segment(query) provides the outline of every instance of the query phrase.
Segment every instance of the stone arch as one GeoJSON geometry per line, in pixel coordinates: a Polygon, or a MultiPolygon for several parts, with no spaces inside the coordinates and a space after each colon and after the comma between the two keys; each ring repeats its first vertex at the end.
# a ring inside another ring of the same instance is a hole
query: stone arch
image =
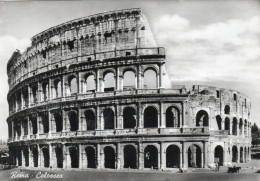
{"type": "Polygon", "coordinates": [[[32,97],[33,101],[32,99],[33,103],[35,103],[39,100],[37,100],[38,96],[38,86],[36,85],[32,85],[31,89],[32,91],[32,97]]]}
{"type": "Polygon", "coordinates": [[[16,157],[18,162],[18,166],[22,166],[22,153],[20,149],[17,149],[15,152],[16,157]]]}
{"type": "Polygon", "coordinates": [[[136,76],[135,72],[131,69],[126,69],[123,73],[123,90],[132,90],[136,88],[136,76]]]}
{"type": "Polygon", "coordinates": [[[43,147],[42,150],[43,164],[43,166],[48,168],[50,165],[50,161],[49,150],[45,147],[43,147]]]}
{"type": "Polygon", "coordinates": [[[55,149],[56,158],[57,168],[63,168],[63,152],[62,148],[57,146],[55,149]]]}
{"type": "Polygon", "coordinates": [[[54,115],[54,120],[56,127],[56,132],[61,132],[63,129],[63,121],[62,117],[60,113],[54,113],[53,117],[54,115]]]}
{"type": "Polygon", "coordinates": [[[69,147],[69,152],[71,164],[71,168],[79,168],[79,153],[77,148],[75,147],[69,147]]]}
{"type": "Polygon", "coordinates": [[[49,91],[49,84],[47,82],[43,82],[42,85],[42,89],[43,101],[46,101],[50,98],[48,97],[49,91]]]}
{"type": "Polygon", "coordinates": [[[158,126],[158,110],[153,106],[149,106],[145,108],[144,113],[144,128],[157,128],[158,126]]]}
{"type": "Polygon", "coordinates": [[[95,115],[93,111],[91,110],[86,110],[84,114],[85,114],[86,123],[87,127],[87,130],[95,130],[96,126],[95,115]]]}
{"type": "Polygon", "coordinates": [[[226,114],[230,114],[230,106],[228,105],[226,105],[224,109],[224,113],[226,114]]]}
{"type": "Polygon", "coordinates": [[[178,146],[174,145],[171,145],[167,147],[166,152],[166,167],[169,168],[179,168],[180,166],[180,150],[178,146]]]}
{"type": "Polygon", "coordinates": [[[56,79],[55,81],[54,79],[54,91],[53,98],[58,98],[62,96],[61,79],[60,81],[60,79],[56,79]]]}
{"type": "Polygon", "coordinates": [[[37,134],[38,130],[37,123],[37,119],[36,115],[32,115],[31,117],[30,115],[30,119],[32,126],[32,134],[37,134]]]}
{"type": "Polygon", "coordinates": [[[110,108],[105,108],[103,111],[104,125],[104,129],[114,129],[115,127],[114,115],[114,111],[110,108]]]}
{"type": "Polygon", "coordinates": [[[221,122],[222,124],[222,119],[220,115],[217,115],[216,118],[217,123],[219,131],[220,130],[222,129],[222,125],[221,122]]]}
{"type": "Polygon", "coordinates": [[[230,129],[230,120],[227,116],[225,119],[225,130],[229,131],[230,129]]]}
{"type": "Polygon", "coordinates": [[[85,75],[85,84],[84,88],[85,86],[85,91],[88,92],[94,92],[96,89],[95,75],[93,73],[89,73],[85,75]]]}
{"type": "Polygon", "coordinates": [[[202,151],[200,147],[198,145],[195,144],[191,145],[188,149],[188,167],[197,167],[201,168],[202,166],[201,155],[202,151]]]}
{"type": "Polygon", "coordinates": [[[96,153],[94,148],[90,146],[87,146],[85,149],[87,160],[87,168],[96,168],[96,153]]]}
{"type": "Polygon", "coordinates": [[[237,135],[237,126],[238,122],[236,117],[233,118],[232,131],[233,135],[237,135]]]}
{"type": "Polygon", "coordinates": [[[124,168],[129,168],[136,169],[137,167],[137,157],[136,148],[132,145],[126,145],[124,148],[124,168]]]}
{"type": "Polygon", "coordinates": [[[143,88],[146,89],[156,89],[158,88],[157,73],[156,69],[151,67],[149,67],[145,69],[143,75],[144,79],[143,77],[143,88]]]}
{"type": "Polygon", "coordinates": [[[68,78],[69,93],[69,95],[72,95],[77,94],[78,90],[78,88],[77,77],[74,75],[70,75],[68,78]]]}
{"type": "Polygon", "coordinates": [[[33,158],[33,163],[34,167],[38,167],[38,154],[39,156],[38,149],[37,148],[33,148],[32,150],[33,158]]]}
{"type": "Polygon", "coordinates": [[[166,119],[166,127],[180,127],[180,113],[179,109],[174,106],[171,106],[167,108],[166,111],[166,115],[165,113],[166,119]]]}
{"type": "Polygon", "coordinates": [[[144,166],[145,168],[149,168],[158,169],[158,149],[153,145],[149,145],[145,147],[144,152],[144,166]]]}
{"type": "Polygon", "coordinates": [[[68,114],[70,125],[70,131],[77,131],[78,130],[79,122],[77,113],[74,111],[70,111],[68,114]]]}
{"type": "Polygon", "coordinates": [[[115,169],[115,158],[116,156],[114,148],[110,146],[106,146],[104,149],[104,158],[105,156],[104,161],[105,159],[104,164],[105,168],[108,168],[115,169]]]}
{"type": "Polygon", "coordinates": [[[28,167],[29,165],[29,153],[28,148],[25,148],[23,151],[24,160],[25,162],[25,166],[28,167]]]}
{"type": "Polygon", "coordinates": [[[237,146],[233,145],[232,150],[232,162],[237,162],[238,160],[238,151],[237,146]]]}
{"type": "Polygon", "coordinates": [[[241,118],[240,117],[239,124],[239,131],[241,135],[242,133],[243,122],[241,118]]]}
{"type": "Polygon", "coordinates": [[[104,77],[103,75],[104,86],[104,90],[105,92],[108,91],[114,91],[115,89],[116,81],[115,76],[116,74],[112,71],[107,71],[103,73],[104,77]]]}
{"type": "Polygon", "coordinates": [[[247,135],[247,120],[245,118],[244,123],[244,135],[247,135]]]}
{"type": "Polygon", "coordinates": [[[223,166],[224,159],[223,161],[224,157],[224,151],[222,146],[219,145],[215,147],[214,154],[214,158],[218,158],[219,160],[219,165],[222,166],[223,166]]]}
{"type": "Polygon", "coordinates": [[[43,133],[48,133],[49,131],[49,123],[48,116],[47,115],[43,113],[41,116],[42,120],[41,119],[42,123],[43,133]]]}
{"type": "Polygon", "coordinates": [[[204,110],[201,110],[197,112],[196,117],[196,126],[209,126],[209,117],[208,113],[204,110]]]}
{"type": "Polygon", "coordinates": [[[243,163],[244,162],[244,158],[243,154],[244,152],[243,151],[243,147],[240,147],[240,163],[243,163]]]}
{"type": "Polygon", "coordinates": [[[125,107],[123,111],[123,124],[124,128],[135,128],[136,126],[136,112],[134,108],[132,107],[125,107]]]}

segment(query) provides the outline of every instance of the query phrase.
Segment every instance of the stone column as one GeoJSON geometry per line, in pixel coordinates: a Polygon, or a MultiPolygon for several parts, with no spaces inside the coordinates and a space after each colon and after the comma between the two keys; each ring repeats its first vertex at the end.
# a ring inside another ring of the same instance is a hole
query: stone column
{"type": "Polygon", "coordinates": [[[138,117],[137,115],[138,119],[138,128],[143,128],[143,120],[142,109],[142,105],[139,101],[137,104],[138,117]]]}
{"type": "MultiPolygon", "coordinates": [[[[187,127],[186,118],[186,116],[185,111],[187,106],[185,105],[187,105],[187,101],[183,101],[182,104],[182,108],[181,112],[183,112],[182,117],[182,127],[187,127]]],[[[183,153],[184,155],[184,152],[183,153]]]]}
{"type": "Polygon", "coordinates": [[[25,103],[24,99],[23,94],[21,89],[21,95],[20,93],[21,97],[21,109],[24,109],[25,105],[24,101],[25,103]]]}
{"type": "Polygon", "coordinates": [[[48,137],[51,137],[52,136],[53,126],[52,122],[53,124],[52,115],[49,109],[47,113],[48,115],[48,120],[49,128],[48,137]]]}
{"type": "Polygon", "coordinates": [[[52,79],[50,78],[47,80],[49,81],[48,86],[48,100],[52,100],[53,98],[54,90],[53,92],[54,86],[53,84],[52,86],[52,79]]]}
{"type": "Polygon", "coordinates": [[[165,128],[166,127],[165,122],[165,118],[163,110],[164,104],[163,102],[160,102],[160,126],[158,127],[163,128],[165,128]]]}
{"type": "Polygon", "coordinates": [[[28,107],[30,107],[32,103],[32,92],[30,87],[28,84],[28,107]]]}
{"type": "Polygon", "coordinates": [[[158,88],[161,88],[162,86],[162,66],[164,65],[160,64],[159,65],[159,81],[158,88]]]}
{"type": "Polygon", "coordinates": [[[49,147],[48,151],[49,149],[49,160],[50,158],[49,167],[52,168],[53,166],[53,153],[51,144],[48,145],[49,147]]]}
{"type": "Polygon", "coordinates": [[[44,100],[42,99],[43,97],[42,93],[43,93],[42,87],[42,83],[41,85],[39,81],[38,84],[38,93],[37,97],[38,95],[37,102],[40,102],[44,100]]]}
{"type": "Polygon", "coordinates": [[[116,89],[115,90],[119,91],[120,89],[120,82],[119,71],[119,67],[116,67],[116,73],[115,77],[116,75],[115,79],[116,85],[116,89]]]}
{"type": "Polygon", "coordinates": [[[237,126],[236,130],[237,128],[237,136],[241,135],[240,134],[239,125],[239,120],[237,120],[237,125],[235,126],[237,126]]]}
{"type": "Polygon", "coordinates": [[[22,167],[25,167],[25,162],[24,151],[22,147],[21,149],[21,155],[22,163],[22,167]]]}
{"type": "Polygon", "coordinates": [[[184,168],[188,167],[188,163],[187,156],[186,146],[185,142],[182,142],[182,167],[184,168]]]}
{"type": "Polygon", "coordinates": [[[63,128],[62,132],[68,132],[69,130],[68,125],[67,121],[68,123],[68,119],[67,116],[66,111],[62,110],[62,114],[63,124],[63,128]]]}
{"type": "Polygon", "coordinates": [[[97,124],[96,128],[97,130],[101,130],[101,117],[100,108],[98,105],[96,108],[96,117],[95,115],[96,120],[96,124],[97,124]]]}
{"type": "Polygon", "coordinates": [[[82,146],[83,145],[79,144],[78,145],[79,154],[78,152],[79,156],[79,168],[82,169],[83,169],[83,162],[82,164],[83,160],[83,156],[82,153],[83,155],[82,150],[82,146]]]}
{"type": "Polygon", "coordinates": [[[207,168],[208,166],[208,156],[209,158],[208,149],[209,145],[207,141],[205,141],[203,145],[204,159],[204,164],[202,161],[203,165],[203,168],[207,168]]]}
{"type": "Polygon", "coordinates": [[[99,70],[98,68],[96,71],[95,83],[96,85],[95,84],[96,90],[96,92],[101,92],[100,89],[100,77],[99,73],[100,75],[99,70]]]}
{"type": "Polygon", "coordinates": [[[116,168],[118,169],[122,168],[120,166],[120,160],[121,162],[120,157],[121,153],[120,152],[120,143],[117,143],[116,146],[117,151],[116,149],[116,156],[117,154],[116,159],[117,157],[116,162],[117,163],[116,168]]]}
{"type": "Polygon", "coordinates": [[[229,128],[230,126],[229,133],[231,136],[233,134],[232,130],[233,126],[233,119],[230,119],[230,123],[229,128]]]}
{"type": "Polygon", "coordinates": [[[100,169],[101,167],[101,160],[100,155],[101,153],[100,144],[97,144],[96,147],[96,157],[97,161],[96,159],[96,165],[97,169],[100,169]]]}
{"type": "Polygon", "coordinates": [[[36,137],[39,137],[40,128],[39,124],[40,125],[39,123],[41,118],[40,117],[39,113],[36,113],[36,120],[37,130],[36,137]]]}
{"type": "Polygon", "coordinates": [[[78,83],[78,94],[82,94],[83,92],[82,87],[83,89],[82,82],[81,72],[78,72],[78,80],[77,78],[78,82],[77,85],[78,83]]]}
{"type": "Polygon", "coordinates": [[[143,143],[141,142],[139,142],[138,147],[139,151],[138,149],[139,153],[138,152],[139,155],[139,168],[141,171],[144,167],[144,152],[143,143]]]}
{"type": "Polygon", "coordinates": [[[237,147],[238,152],[236,153],[238,153],[237,156],[237,163],[240,163],[240,148],[238,144],[237,147]]]}
{"type": "Polygon", "coordinates": [[[82,132],[80,131],[82,131],[82,122],[83,124],[82,119],[82,110],[79,106],[78,111],[78,131],[82,132]]]}
{"type": "Polygon", "coordinates": [[[165,154],[163,144],[163,142],[160,142],[160,169],[163,169],[161,170],[165,169],[165,162],[166,158],[165,160],[165,154]]]}
{"type": "Polygon", "coordinates": [[[142,79],[141,70],[141,66],[139,65],[137,65],[137,89],[141,89],[142,87],[142,79]]]}
{"type": "Polygon", "coordinates": [[[64,143],[62,143],[62,149],[64,157],[63,158],[63,168],[68,168],[67,161],[68,160],[67,155],[67,153],[68,155],[67,150],[64,143]]]}

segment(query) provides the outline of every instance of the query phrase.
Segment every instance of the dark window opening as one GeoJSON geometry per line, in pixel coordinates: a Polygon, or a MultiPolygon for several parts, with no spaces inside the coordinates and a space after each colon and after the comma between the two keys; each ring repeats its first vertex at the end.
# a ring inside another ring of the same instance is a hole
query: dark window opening
{"type": "Polygon", "coordinates": [[[156,108],[149,106],[151,107],[147,107],[144,112],[144,128],[154,128],[158,127],[158,112],[156,108]]]}
{"type": "Polygon", "coordinates": [[[214,158],[218,158],[219,160],[219,165],[222,166],[223,166],[223,152],[224,152],[222,147],[221,146],[217,146],[215,149],[215,151],[214,158]]]}
{"type": "Polygon", "coordinates": [[[217,98],[220,98],[220,91],[216,91],[216,94],[217,98]]]}
{"type": "Polygon", "coordinates": [[[129,168],[136,169],[137,167],[137,156],[135,147],[131,145],[128,145],[124,147],[124,168],[129,168]]]}
{"type": "Polygon", "coordinates": [[[168,109],[167,107],[166,114],[166,127],[180,127],[180,121],[179,114],[179,110],[174,107],[169,107],[168,109]]]}
{"type": "Polygon", "coordinates": [[[79,168],[79,155],[78,151],[75,147],[71,147],[70,146],[69,151],[71,162],[71,168],[79,168]]]}
{"type": "Polygon", "coordinates": [[[113,148],[109,146],[105,147],[104,150],[105,162],[104,164],[105,168],[110,168],[115,169],[115,152],[113,148]]]}
{"type": "Polygon", "coordinates": [[[50,164],[49,150],[47,148],[43,148],[42,150],[44,162],[44,167],[47,167],[48,168],[50,164]]]}
{"type": "Polygon", "coordinates": [[[209,122],[209,117],[207,112],[203,110],[201,110],[197,113],[196,118],[196,126],[208,126],[209,122]]]}
{"type": "Polygon", "coordinates": [[[85,152],[86,152],[87,160],[87,168],[96,168],[96,158],[95,149],[91,147],[86,147],[85,152]]]}
{"type": "Polygon", "coordinates": [[[200,147],[196,145],[193,145],[189,147],[188,152],[188,167],[197,167],[201,168],[202,167],[201,158],[201,151],[200,147]]]}
{"type": "Polygon", "coordinates": [[[227,104],[224,109],[224,113],[226,114],[230,114],[230,108],[227,104]]]}
{"type": "Polygon", "coordinates": [[[222,128],[221,124],[222,120],[220,116],[218,115],[217,114],[216,119],[218,127],[219,130],[223,129],[222,128]]]}
{"type": "Polygon", "coordinates": [[[74,112],[70,112],[69,115],[70,129],[70,131],[77,131],[78,129],[78,117],[76,113],[74,112]]]}
{"type": "Polygon", "coordinates": [[[63,128],[63,121],[61,115],[62,114],[56,113],[55,112],[54,116],[56,127],[56,132],[61,132],[63,128]]]}
{"type": "Polygon", "coordinates": [[[149,168],[158,169],[158,151],[156,147],[152,145],[150,145],[146,147],[144,151],[144,166],[145,168],[149,168]]]}
{"type": "Polygon", "coordinates": [[[166,153],[166,167],[169,168],[179,168],[180,166],[180,149],[175,145],[171,145],[167,148],[166,153]]]}
{"type": "Polygon", "coordinates": [[[237,95],[235,93],[234,95],[234,99],[236,102],[237,98],[237,95]]]}
{"type": "Polygon", "coordinates": [[[136,117],[135,119],[136,114],[134,108],[128,107],[126,107],[123,112],[123,118],[124,128],[135,128],[136,126],[136,117]]]}
{"type": "Polygon", "coordinates": [[[86,123],[87,125],[87,130],[95,130],[95,126],[96,128],[95,123],[95,116],[93,112],[94,111],[88,110],[85,112],[86,123]]]}
{"type": "Polygon", "coordinates": [[[130,56],[131,54],[131,52],[126,52],[126,56],[130,56]]]}
{"type": "Polygon", "coordinates": [[[115,125],[114,127],[114,113],[112,109],[108,108],[103,111],[104,121],[104,125],[105,123],[104,128],[105,129],[114,129],[115,125]]]}
{"type": "Polygon", "coordinates": [[[226,117],[225,120],[225,130],[230,130],[230,121],[228,117],[226,117]]]}
{"type": "Polygon", "coordinates": [[[74,48],[74,42],[75,40],[70,41],[69,39],[68,44],[68,46],[71,52],[74,48]]]}
{"type": "Polygon", "coordinates": [[[62,148],[58,147],[55,149],[56,156],[57,168],[63,168],[63,153],[62,148]]]}

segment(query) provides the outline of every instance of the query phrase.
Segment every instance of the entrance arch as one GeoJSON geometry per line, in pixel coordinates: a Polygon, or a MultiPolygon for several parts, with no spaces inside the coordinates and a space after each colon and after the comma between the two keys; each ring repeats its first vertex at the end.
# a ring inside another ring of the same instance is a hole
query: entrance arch
{"type": "Polygon", "coordinates": [[[232,162],[237,162],[238,160],[238,151],[237,146],[234,145],[232,148],[232,162]]]}
{"type": "Polygon", "coordinates": [[[42,152],[43,158],[44,167],[49,167],[50,162],[49,151],[47,148],[42,148],[42,152]]]}
{"type": "Polygon", "coordinates": [[[38,167],[38,154],[39,154],[37,149],[35,147],[32,152],[33,152],[33,159],[34,167],[38,167]]]}
{"type": "Polygon", "coordinates": [[[104,162],[105,169],[106,168],[116,169],[115,168],[115,153],[114,149],[110,146],[106,146],[104,149],[105,164],[104,162]]]}
{"type": "Polygon", "coordinates": [[[241,147],[240,150],[240,163],[243,163],[243,147],[241,147]]]}
{"type": "Polygon", "coordinates": [[[188,149],[188,167],[200,167],[200,168],[202,167],[201,156],[201,148],[197,145],[191,145],[188,149]]]}
{"type": "Polygon", "coordinates": [[[126,107],[123,111],[123,122],[124,128],[135,128],[136,126],[136,121],[135,117],[136,113],[134,108],[130,107],[126,107]]]}
{"type": "Polygon", "coordinates": [[[156,108],[151,106],[150,106],[146,108],[144,112],[144,128],[157,128],[158,126],[158,112],[156,108]]]}
{"type": "Polygon", "coordinates": [[[55,150],[56,158],[57,168],[63,168],[63,153],[62,148],[58,147],[56,147],[55,150]]]}
{"type": "Polygon", "coordinates": [[[86,111],[85,112],[85,116],[86,120],[87,130],[95,130],[96,125],[95,120],[95,116],[93,111],[92,110],[88,110],[86,111]]]}
{"type": "Polygon", "coordinates": [[[110,108],[106,108],[106,110],[105,108],[103,112],[104,122],[104,129],[113,129],[115,128],[114,121],[114,111],[110,108]]]}
{"type": "Polygon", "coordinates": [[[224,152],[222,146],[219,145],[215,147],[214,158],[218,158],[219,160],[219,165],[222,166],[223,166],[223,158],[224,158],[223,156],[224,152]]]}
{"type": "Polygon", "coordinates": [[[172,106],[168,108],[167,107],[166,114],[166,127],[179,127],[180,125],[180,117],[179,110],[176,108],[172,106]]]}
{"type": "Polygon", "coordinates": [[[71,147],[70,146],[69,151],[71,162],[71,168],[79,168],[79,155],[78,151],[75,147],[71,147]]]}
{"type": "Polygon", "coordinates": [[[29,165],[29,152],[27,148],[23,150],[23,155],[25,159],[24,158],[25,162],[25,166],[28,167],[29,165]]]}
{"type": "Polygon", "coordinates": [[[179,168],[180,166],[180,150],[178,146],[174,145],[171,145],[167,147],[166,152],[166,167],[169,168],[179,168]]]}
{"type": "Polygon", "coordinates": [[[85,150],[87,158],[87,168],[96,168],[96,158],[95,149],[92,147],[89,146],[85,148],[85,150]]]}
{"type": "Polygon", "coordinates": [[[78,129],[78,117],[76,112],[73,111],[69,113],[69,117],[70,127],[70,131],[77,131],[78,129]]]}
{"type": "Polygon", "coordinates": [[[208,126],[209,124],[209,117],[207,112],[203,110],[202,110],[198,111],[198,112],[196,116],[196,126],[208,126]]]}
{"type": "Polygon", "coordinates": [[[158,151],[156,147],[152,145],[149,145],[145,148],[144,153],[144,164],[145,168],[151,168],[158,169],[158,151]]]}
{"type": "Polygon", "coordinates": [[[129,168],[136,169],[137,167],[137,160],[136,151],[135,147],[131,145],[128,145],[124,147],[124,168],[129,168]]]}

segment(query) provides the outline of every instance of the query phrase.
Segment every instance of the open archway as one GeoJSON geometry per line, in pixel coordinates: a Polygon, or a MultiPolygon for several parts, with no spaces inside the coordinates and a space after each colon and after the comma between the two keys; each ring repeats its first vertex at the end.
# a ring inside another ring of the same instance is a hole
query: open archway
{"type": "Polygon", "coordinates": [[[95,149],[92,147],[89,146],[85,148],[85,150],[87,158],[87,168],[96,168],[96,158],[95,149]]]}
{"type": "Polygon", "coordinates": [[[124,72],[123,81],[123,90],[131,90],[135,89],[136,86],[135,83],[136,85],[135,81],[136,83],[135,78],[136,80],[135,75],[135,74],[132,70],[128,70],[124,72]]]}
{"type": "Polygon", "coordinates": [[[114,111],[110,108],[106,108],[106,110],[105,108],[103,112],[104,122],[104,129],[113,129],[115,128],[114,121],[114,111]]]}
{"type": "Polygon", "coordinates": [[[208,126],[209,124],[209,117],[207,112],[203,110],[202,110],[198,111],[198,112],[196,116],[196,126],[208,126]]]}
{"type": "Polygon", "coordinates": [[[76,112],[72,111],[68,114],[69,118],[70,126],[70,131],[77,131],[78,129],[78,125],[79,121],[78,120],[78,116],[76,112]]]}
{"type": "Polygon", "coordinates": [[[106,146],[104,149],[105,164],[105,168],[108,168],[115,169],[115,153],[114,149],[110,146],[106,146]]]}
{"type": "Polygon", "coordinates": [[[149,168],[158,169],[158,151],[156,147],[152,145],[148,145],[148,147],[147,145],[144,151],[144,166],[145,168],[149,168]]]}
{"type": "Polygon", "coordinates": [[[136,117],[135,119],[136,114],[135,109],[131,107],[126,107],[125,109],[124,107],[123,114],[123,122],[124,128],[135,128],[136,126],[136,117]]]}
{"type": "Polygon", "coordinates": [[[56,126],[56,132],[61,132],[63,129],[63,121],[62,117],[60,113],[55,113],[54,115],[54,119],[56,126]]]}
{"type": "Polygon", "coordinates": [[[217,158],[219,162],[218,162],[220,166],[223,166],[223,163],[224,159],[223,161],[224,156],[224,152],[222,146],[218,145],[219,146],[216,146],[214,154],[214,158],[216,159],[217,158]]]}
{"type": "Polygon", "coordinates": [[[43,166],[48,168],[50,164],[50,160],[49,151],[47,148],[43,148],[42,150],[43,162],[44,165],[43,166]]]}
{"type": "Polygon", "coordinates": [[[55,150],[56,158],[57,168],[63,168],[63,151],[61,147],[56,147],[55,150]]]}
{"type": "Polygon", "coordinates": [[[78,150],[74,147],[70,147],[69,150],[70,159],[71,163],[71,168],[79,168],[79,155],[78,150]]]}
{"type": "Polygon", "coordinates": [[[95,116],[93,111],[92,110],[89,110],[85,111],[85,116],[86,120],[87,130],[95,130],[96,126],[95,116]]]}
{"type": "Polygon", "coordinates": [[[201,168],[202,167],[201,156],[201,148],[197,145],[191,145],[188,149],[188,167],[197,167],[201,168]]]}
{"type": "Polygon", "coordinates": [[[151,69],[147,69],[146,71],[145,69],[144,76],[144,84],[143,88],[146,89],[157,89],[157,75],[155,70],[151,69]]]}
{"type": "Polygon", "coordinates": [[[34,167],[38,167],[38,154],[39,154],[37,149],[35,148],[34,147],[32,151],[33,155],[33,161],[34,167]]]}
{"type": "Polygon", "coordinates": [[[124,147],[124,168],[129,168],[136,169],[137,167],[137,156],[135,147],[131,145],[128,145],[124,147]]]}
{"type": "Polygon", "coordinates": [[[180,166],[180,150],[178,146],[174,145],[171,145],[167,147],[166,152],[166,167],[169,168],[179,168],[180,166]]]}
{"type": "Polygon", "coordinates": [[[238,160],[238,151],[237,146],[234,145],[232,148],[232,162],[237,162],[238,160]]]}
{"type": "Polygon", "coordinates": [[[179,111],[176,107],[172,107],[172,106],[168,108],[167,107],[166,114],[166,127],[180,127],[180,115],[179,111]]]}
{"type": "Polygon", "coordinates": [[[144,128],[157,128],[158,126],[158,112],[156,108],[151,106],[148,106],[144,111],[144,128]]]}

